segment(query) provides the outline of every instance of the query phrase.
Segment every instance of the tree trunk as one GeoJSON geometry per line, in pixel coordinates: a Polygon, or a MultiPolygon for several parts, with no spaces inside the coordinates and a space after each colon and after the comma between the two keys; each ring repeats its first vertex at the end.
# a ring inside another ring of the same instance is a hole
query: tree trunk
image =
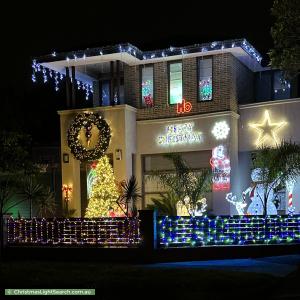
{"type": "Polygon", "coordinates": [[[29,203],[30,207],[29,210],[30,208],[30,219],[32,219],[32,200],[31,197],[29,202],[31,203],[29,203]]]}

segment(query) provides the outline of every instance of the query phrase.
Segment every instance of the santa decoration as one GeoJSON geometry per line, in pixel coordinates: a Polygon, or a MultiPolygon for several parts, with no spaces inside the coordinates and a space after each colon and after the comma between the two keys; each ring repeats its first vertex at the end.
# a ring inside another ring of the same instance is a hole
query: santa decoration
{"type": "Polygon", "coordinates": [[[212,169],[213,177],[213,190],[217,191],[220,190],[226,190],[226,191],[230,190],[230,170],[231,172],[230,164],[230,160],[227,156],[225,152],[226,150],[225,146],[221,145],[219,145],[212,149],[212,156],[210,160],[210,164],[212,169]]]}

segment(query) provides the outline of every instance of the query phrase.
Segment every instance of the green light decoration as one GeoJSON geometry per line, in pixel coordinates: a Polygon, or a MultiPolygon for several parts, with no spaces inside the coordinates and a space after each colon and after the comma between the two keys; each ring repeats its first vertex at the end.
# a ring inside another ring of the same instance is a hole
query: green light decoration
{"type": "Polygon", "coordinates": [[[93,162],[93,163],[90,167],[89,172],[88,170],[87,181],[87,188],[88,198],[90,198],[92,189],[92,185],[93,185],[97,177],[97,174],[95,169],[97,164],[97,162],[93,162]]]}
{"type": "Polygon", "coordinates": [[[300,243],[300,216],[277,216],[264,217],[258,216],[224,216],[210,217],[206,216],[202,217],[161,217],[158,222],[159,228],[159,240],[160,246],[164,248],[173,247],[197,247],[213,245],[213,246],[222,245],[240,245],[263,244],[279,244],[300,243]]]}
{"type": "Polygon", "coordinates": [[[145,105],[150,106],[154,105],[153,104],[153,84],[152,80],[147,80],[143,82],[142,83],[142,97],[145,105]]]}
{"type": "Polygon", "coordinates": [[[203,79],[199,81],[200,95],[200,100],[201,100],[205,101],[212,100],[212,82],[211,78],[207,78],[209,79],[203,79]]]}

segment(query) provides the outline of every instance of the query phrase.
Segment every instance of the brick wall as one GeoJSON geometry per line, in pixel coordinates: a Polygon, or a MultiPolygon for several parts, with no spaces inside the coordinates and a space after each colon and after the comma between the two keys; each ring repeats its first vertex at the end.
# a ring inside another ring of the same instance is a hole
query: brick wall
{"type": "Polygon", "coordinates": [[[253,75],[251,71],[243,65],[230,53],[226,53],[213,56],[213,100],[198,102],[197,79],[197,58],[187,58],[182,60],[183,64],[183,98],[192,103],[192,111],[188,113],[178,115],[176,111],[176,105],[168,105],[168,63],[164,62],[154,63],[154,107],[148,108],[141,108],[140,103],[140,77],[139,66],[125,66],[124,70],[125,84],[125,98],[128,104],[138,108],[137,116],[137,120],[173,117],[177,117],[205,113],[221,111],[237,111],[238,98],[244,99],[252,97],[252,85],[253,75]]]}
{"type": "Polygon", "coordinates": [[[235,90],[234,91],[234,97],[239,100],[238,101],[239,104],[244,103],[248,103],[254,100],[254,73],[239,61],[232,56],[232,64],[234,80],[236,84],[234,86],[235,90]]]}
{"type": "Polygon", "coordinates": [[[131,66],[131,67],[125,64],[124,65],[124,89],[125,103],[137,108],[139,107],[140,91],[139,76],[140,78],[139,71],[139,66],[131,66]]]}

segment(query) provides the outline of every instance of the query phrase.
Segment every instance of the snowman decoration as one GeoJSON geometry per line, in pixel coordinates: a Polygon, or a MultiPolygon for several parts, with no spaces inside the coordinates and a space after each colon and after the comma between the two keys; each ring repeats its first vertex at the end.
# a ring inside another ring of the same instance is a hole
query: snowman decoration
{"type": "Polygon", "coordinates": [[[279,185],[280,181],[276,180],[268,185],[263,184],[262,179],[263,172],[261,168],[257,168],[252,171],[251,176],[252,182],[253,180],[254,185],[246,189],[246,190],[242,193],[244,201],[246,196],[248,193],[251,201],[251,203],[247,209],[247,213],[251,215],[263,215],[264,209],[264,200],[265,188],[269,192],[267,199],[267,215],[277,215],[277,211],[276,207],[273,202],[275,195],[274,189],[279,185]]]}

